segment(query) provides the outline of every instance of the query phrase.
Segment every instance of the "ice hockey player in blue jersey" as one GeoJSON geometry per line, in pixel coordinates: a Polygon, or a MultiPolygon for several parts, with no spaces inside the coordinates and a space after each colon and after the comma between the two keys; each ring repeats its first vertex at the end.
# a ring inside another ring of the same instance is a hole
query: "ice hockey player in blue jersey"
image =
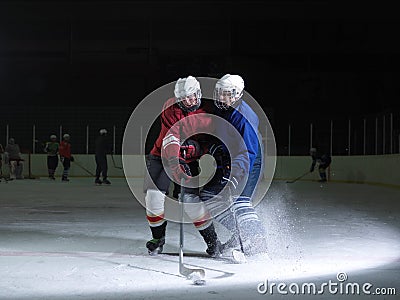
{"type": "Polygon", "coordinates": [[[244,82],[241,76],[226,74],[216,82],[214,93],[215,114],[233,126],[227,126],[223,124],[215,124],[215,133],[220,141],[210,147],[210,154],[214,156],[217,163],[217,171],[214,177],[201,191],[201,197],[215,219],[233,233],[232,237],[221,247],[221,251],[231,248],[240,248],[246,256],[250,256],[266,252],[266,233],[258,215],[252,204],[252,197],[257,185],[260,176],[262,163],[261,148],[258,132],[259,119],[249,105],[242,99],[244,87],[244,82]],[[229,195],[222,194],[221,198],[216,197],[228,185],[229,195]]]}

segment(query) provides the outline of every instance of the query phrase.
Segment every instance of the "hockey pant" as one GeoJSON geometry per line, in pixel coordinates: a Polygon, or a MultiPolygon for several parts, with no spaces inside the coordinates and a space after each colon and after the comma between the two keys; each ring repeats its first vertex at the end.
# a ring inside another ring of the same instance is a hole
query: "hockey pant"
{"type": "Polygon", "coordinates": [[[97,155],[95,156],[96,168],[96,179],[99,179],[102,174],[103,179],[106,180],[108,176],[108,166],[107,159],[106,155],[97,155]]]}
{"type": "Polygon", "coordinates": [[[48,173],[49,177],[53,177],[55,173],[56,169],[58,165],[58,156],[47,156],[47,161],[48,173]]]}
{"type": "MultiPolygon", "coordinates": [[[[144,184],[146,211],[146,215],[150,228],[152,232],[153,238],[158,239],[165,236],[167,222],[164,217],[165,213],[164,209],[165,205],[165,195],[169,188],[171,182],[163,167],[161,158],[149,154],[146,164],[148,171],[146,175],[144,184]]],[[[197,229],[201,232],[213,224],[212,223],[210,215],[194,189],[189,189],[184,192],[183,202],[186,203],[184,207],[185,211],[190,218],[197,229]]],[[[196,164],[193,164],[192,171],[195,171],[196,164]]]]}

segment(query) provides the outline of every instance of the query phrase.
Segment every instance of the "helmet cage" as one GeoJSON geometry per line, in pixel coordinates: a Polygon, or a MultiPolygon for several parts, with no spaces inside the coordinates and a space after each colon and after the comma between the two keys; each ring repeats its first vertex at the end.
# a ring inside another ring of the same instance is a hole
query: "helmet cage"
{"type": "Polygon", "coordinates": [[[201,90],[197,88],[196,92],[191,94],[179,97],[176,98],[176,102],[181,109],[188,112],[192,112],[196,110],[200,107],[201,103],[201,90]],[[187,103],[188,98],[189,100],[193,100],[197,101],[192,104],[187,103]]]}
{"type": "Polygon", "coordinates": [[[243,94],[243,91],[240,91],[234,87],[229,88],[217,87],[214,90],[214,103],[216,107],[223,110],[227,110],[232,107],[235,107],[238,103],[243,94]]]}

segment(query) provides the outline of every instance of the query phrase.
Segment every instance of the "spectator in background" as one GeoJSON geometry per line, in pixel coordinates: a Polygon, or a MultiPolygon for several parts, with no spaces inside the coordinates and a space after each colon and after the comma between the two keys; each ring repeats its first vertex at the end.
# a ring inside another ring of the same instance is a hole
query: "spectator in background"
{"type": "Polygon", "coordinates": [[[64,168],[62,177],[61,181],[67,182],[69,181],[68,176],[69,175],[70,163],[74,161],[74,159],[71,153],[70,135],[69,134],[65,134],[63,135],[63,139],[61,142],[59,146],[59,150],[60,160],[62,163],[64,168]]]}
{"type": "Polygon", "coordinates": [[[47,163],[49,179],[54,180],[55,180],[55,176],[54,176],[59,160],[58,158],[59,144],[57,141],[57,136],[55,135],[51,135],[50,137],[50,141],[46,143],[44,150],[47,154],[47,163]]]}
{"type": "Polygon", "coordinates": [[[104,184],[109,185],[112,183],[107,179],[108,174],[108,170],[107,153],[111,153],[111,144],[107,136],[107,130],[102,128],[99,132],[99,136],[96,138],[95,145],[95,155],[96,169],[96,173],[95,184],[98,185],[104,184]],[[103,180],[100,179],[100,176],[102,176],[103,180]]]}
{"type": "Polygon", "coordinates": [[[23,160],[19,145],[15,143],[15,139],[14,138],[10,138],[8,142],[8,144],[5,149],[5,162],[9,164],[10,170],[10,180],[17,179],[22,179],[24,178],[22,174],[23,170],[23,164],[24,158],[23,160]]]}
{"type": "Polygon", "coordinates": [[[317,163],[320,165],[318,166],[320,178],[319,182],[326,182],[327,180],[326,169],[330,166],[331,162],[331,158],[330,155],[326,154],[319,155],[316,148],[311,148],[310,151],[310,155],[312,159],[312,164],[310,168],[310,172],[313,172],[317,163]]]}

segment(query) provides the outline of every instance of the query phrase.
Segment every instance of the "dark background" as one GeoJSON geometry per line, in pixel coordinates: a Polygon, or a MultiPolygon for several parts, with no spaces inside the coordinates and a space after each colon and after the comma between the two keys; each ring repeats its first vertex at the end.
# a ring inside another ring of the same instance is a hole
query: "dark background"
{"type": "Polygon", "coordinates": [[[288,155],[288,124],[292,127],[291,154],[307,154],[310,142],[309,127],[313,123],[315,146],[329,150],[330,121],[334,122],[335,130],[333,154],[348,154],[348,119],[352,120],[352,154],[361,154],[363,119],[367,120],[367,154],[398,152],[400,120],[400,72],[400,18],[396,7],[380,2],[318,1],[148,1],[0,1],[0,143],[5,144],[5,128],[8,123],[10,132],[24,148],[32,148],[32,124],[36,125],[37,139],[46,140],[51,133],[58,134],[60,124],[72,136],[75,152],[85,153],[86,125],[90,126],[92,141],[100,128],[116,128],[117,152],[121,150],[120,146],[125,125],[135,106],[153,89],[187,75],[220,77],[226,73],[243,75],[248,92],[259,101],[271,121],[277,142],[278,154],[288,155]],[[392,150],[389,136],[383,137],[382,132],[390,128],[390,113],[393,117],[392,150]],[[379,151],[375,152],[375,129],[379,131],[379,151]]]}

